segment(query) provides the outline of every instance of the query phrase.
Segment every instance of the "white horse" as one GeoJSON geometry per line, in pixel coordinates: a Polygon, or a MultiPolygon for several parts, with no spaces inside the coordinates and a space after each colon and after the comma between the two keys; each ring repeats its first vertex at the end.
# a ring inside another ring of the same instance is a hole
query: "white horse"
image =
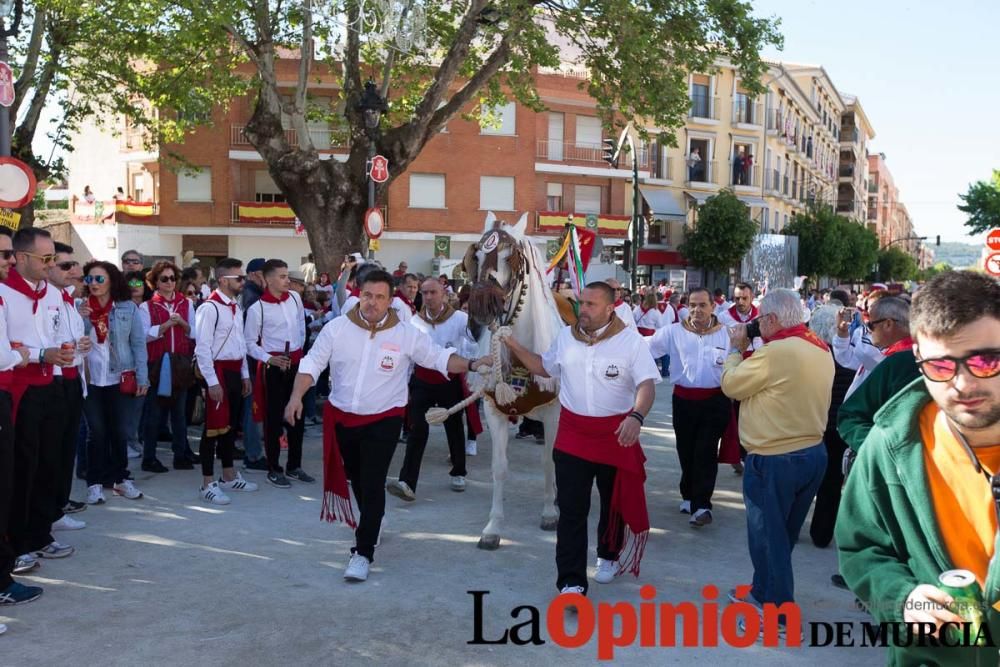
{"type": "Polygon", "coordinates": [[[469,305],[469,317],[484,328],[478,340],[482,354],[499,354],[501,359],[503,391],[499,391],[496,376],[487,380],[486,417],[492,442],[492,461],[493,493],[490,517],[478,544],[479,548],[493,551],[499,547],[503,517],[503,489],[508,470],[509,416],[526,416],[544,423],[545,440],[542,456],[545,486],[541,522],[541,530],[555,531],[558,515],[555,505],[555,476],[552,455],[560,408],[557,397],[558,385],[554,379],[529,376],[524,369],[512,368],[509,350],[503,345],[493,345],[496,332],[508,333],[528,349],[541,355],[549,348],[563,325],[553,296],[545,281],[545,262],[540,252],[524,238],[527,221],[526,214],[513,226],[498,222],[493,214],[489,212],[481,241],[470,248],[465,259],[465,268],[473,284],[469,305]]]}

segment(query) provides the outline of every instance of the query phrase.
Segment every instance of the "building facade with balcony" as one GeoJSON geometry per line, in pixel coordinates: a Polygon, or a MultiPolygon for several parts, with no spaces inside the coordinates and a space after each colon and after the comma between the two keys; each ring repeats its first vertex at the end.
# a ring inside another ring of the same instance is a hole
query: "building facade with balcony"
{"type": "Polygon", "coordinates": [[[867,217],[869,228],[878,235],[880,249],[892,244],[907,248],[898,240],[912,236],[912,222],[909,230],[903,228],[909,221],[909,216],[900,214],[898,210],[900,206],[899,191],[894,182],[891,171],[886,162],[885,154],[877,153],[868,156],[868,189],[867,217]]]}
{"type": "Polygon", "coordinates": [[[839,178],[836,211],[859,222],[867,222],[868,182],[868,144],[875,136],[874,130],[860,103],[854,95],[843,95],[847,106],[841,117],[840,148],[838,174],[839,178]]]}

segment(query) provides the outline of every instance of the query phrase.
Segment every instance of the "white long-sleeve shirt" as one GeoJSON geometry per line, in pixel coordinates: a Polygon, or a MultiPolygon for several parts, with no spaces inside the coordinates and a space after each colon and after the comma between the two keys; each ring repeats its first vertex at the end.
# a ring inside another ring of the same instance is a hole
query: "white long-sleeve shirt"
{"type": "Polygon", "coordinates": [[[18,365],[21,361],[21,354],[10,347],[10,340],[7,331],[7,307],[5,302],[0,302],[0,372],[9,370],[18,365]]]}
{"type": "Polygon", "coordinates": [[[835,359],[841,366],[856,369],[856,374],[846,393],[845,398],[851,395],[886,356],[872,343],[865,327],[858,327],[850,337],[833,336],[832,346],[835,359]]]}
{"type": "Polygon", "coordinates": [[[468,358],[473,357],[477,351],[477,343],[472,338],[468,328],[468,314],[462,311],[455,311],[445,322],[435,325],[430,324],[418,315],[409,321],[411,325],[428,335],[434,343],[445,349],[450,349],[461,356],[468,358]]]}
{"type": "Polygon", "coordinates": [[[615,312],[620,319],[625,323],[627,327],[633,330],[637,330],[635,319],[633,316],[631,307],[623,302],[615,306],[615,312]]]}
{"type": "MultiPolygon", "coordinates": [[[[33,309],[33,300],[4,283],[0,283],[0,296],[5,304],[7,331],[11,343],[18,343],[29,350],[29,363],[38,363],[39,354],[43,349],[59,347],[67,326],[62,315],[62,300],[59,290],[49,284],[45,296],[38,301],[37,308],[33,309]]],[[[39,287],[38,283],[32,284],[28,285],[35,289],[39,287]]]]}
{"type": "Polygon", "coordinates": [[[651,308],[644,313],[641,306],[635,306],[632,312],[634,321],[637,328],[642,328],[656,330],[664,326],[663,314],[655,307],[651,308]]]}
{"type": "Polygon", "coordinates": [[[723,369],[729,346],[729,335],[725,326],[710,334],[700,335],[688,330],[682,323],[662,328],[646,340],[653,358],[658,358],[670,354],[670,380],[675,385],[691,388],[720,388],[723,369]]]}
{"type": "MultiPolygon", "coordinates": [[[[152,302],[148,300],[139,305],[139,311],[140,321],[147,336],[147,340],[155,340],[162,337],[164,330],[163,325],[153,325],[150,310],[152,302]]],[[[188,298],[188,317],[195,313],[195,306],[193,301],[188,298]]],[[[195,330],[192,325],[188,333],[188,337],[193,339],[195,336],[195,330]]],[[[172,314],[177,311],[171,309],[166,306],[162,307],[172,314]]],[[[161,307],[158,303],[155,307],[161,307]]]]}
{"type": "Polygon", "coordinates": [[[325,368],[330,368],[331,388],[328,401],[340,410],[361,415],[379,414],[393,408],[405,406],[408,402],[409,371],[412,362],[447,375],[447,367],[451,352],[435,344],[431,338],[410,323],[403,322],[375,334],[357,325],[347,316],[335,319],[326,325],[299,366],[299,373],[311,375],[315,383],[325,368]]]}
{"type": "MultiPolygon", "coordinates": [[[[397,296],[394,296],[391,305],[401,322],[408,322],[415,317],[408,304],[397,296]]],[[[351,294],[345,301],[340,309],[340,313],[345,314],[349,312],[360,302],[360,298],[351,294]]]]}
{"type": "Polygon", "coordinates": [[[223,303],[209,299],[196,311],[195,338],[195,355],[199,369],[209,387],[220,384],[214,368],[214,361],[226,361],[241,360],[241,378],[249,379],[249,372],[246,358],[247,350],[241,325],[243,321],[242,312],[237,302],[216,291],[223,303]]]}
{"type": "Polygon", "coordinates": [[[303,349],[305,342],[305,321],[303,303],[296,292],[289,292],[287,298],[279,303],[270,303],[261,298],[248,309],[243,333],[249,356],[265,363],[273,352],[283,353],[285,349],[285,343],[288,342],[290,352],[303,349]]]}

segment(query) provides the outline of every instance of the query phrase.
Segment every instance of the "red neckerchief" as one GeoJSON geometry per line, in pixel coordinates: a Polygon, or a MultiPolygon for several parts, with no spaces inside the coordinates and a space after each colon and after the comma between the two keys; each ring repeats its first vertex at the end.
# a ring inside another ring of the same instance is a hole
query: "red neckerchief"
{"type": "Polygon", "coordinates": [[[899,352],[902,352],[906,350],[912,349],[913,343],[912,337],[908,336],[903,339],[895,343],[884,350],[882,355],[888,357],[899,352]]]}
{"type": "Polygon", "coordinates": [[[805,324],[800,324],[780,330],[770,337],[764,337],[765,344],[774,341],[794,337],[798,337],[816,346],[825,351],[829,351],[828,345],[811,330],[807,328],[805,324]]]}
{"type": "Polygon", "coordinates": [[[395,296],[404,302],[410,309],[412,314],[416,314],[417,310],[414,304],[399,290],[397,290],[395,296]]]}
{"type": "Polygon", "coordinates": [[[71,306],[75,307],[75,302],[72,296],[71,296],[64,290],[60,289],[59,291],[62,298],[63,302],[68,304],[71,306]]]}
{"type": "Polygon", "coordinates": [[[738,310],[735,304],[728,309],[729,314],[738,322],[745,323],[754,320],[759,316],[758,306],[752,305],[748,319],[744,319],[744,317],[738,310]]]}
{"type": "MultiPolygon", "coordinates": [[[[270,291],[266,290],[262,295],[260,299],[262,301],[268,303],[280,304],[287,300],[290,296],[290,292],[285,292],[279,297],[274,297],[270,291]]],[[[235,315],[235,307],[233,311],[235,315]]]]}
{"type": "Polygon", "coordinates": [[[230,308],[233,315],[235,316],[236,312],[236,305],[235,301],[228,303],[225,302],[222,297],[218,291],[213,291],[210,296],[209,300],[214,301],[222,305],[226,306],[230,308]]]}
{"type": "Polygon", "coordinates": [[[39,289],[34,289],[30,285],[19,273],[15,267],[11,267],[9,271],[5,284],[32,300],[32,313],[36,314],[39,301],[46,296],[48,286],[47,282],[43,280],[39,281],[39,289]]]}
{"type": "Polygon", "coordinates": [[[91,311],[90,316],[90,320],[97,334],[98,343],[103,344],[107,338],[109,330],[109,315],[114,304],[113,300],[109,298],[107,304],[102,308],[98,299],[94,296],[88,297],[88,305],[91,311]]]}
{"type": "Polygon", "coordinates": [[[652,308],[646,308],[640,305],[640,309],[642,313],[642,315],[640,318],[645,316],[652,308]]]}
{"type": "Polygon", "coordinates": [[[721,305],[725,303],[725,301],[724,297],[718,297],[714,299],[714,300],[717,305],[721,305]]]}
{"type": "Polygon", "coordinates": [[[615,301],[614,306],[616,308],[620,307],[619,306],[624,304],[624,301],[621,299],[619,299],[615,301]]]}

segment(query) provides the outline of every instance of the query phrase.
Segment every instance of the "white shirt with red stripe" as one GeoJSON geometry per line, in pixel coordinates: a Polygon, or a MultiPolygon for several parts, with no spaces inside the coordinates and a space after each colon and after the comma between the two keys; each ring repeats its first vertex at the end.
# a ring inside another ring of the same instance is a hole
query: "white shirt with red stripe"
{"type": "MultiPolygon", "coordinates": [[[[661,375],[641,335],[634,329],[626,329],[612,337],[590,346],[575,339],[569,326],[562,329],[554,342],[542,356],[542,362],[546,372],[552,377],[559,379],[559,399],[562,406],[575,414],[590,417],[605,417],[627,413],[633,409],[637,386],[646,380],[661,381],[661,375]]],[[[601,335],[603,328],[595,334],[601,335]]]]}
{"type": "Polygon", "coordinates": [[[439,346],[425,333],[408,322],[401,322],[392,328],[377,332],[373,337],[370,331],[357,326],[346,315],[334,319],[324,327],[309,352],[300,363],[299,373],[311,375],[316,382],[323,370],[329,367],[331,382],[329,402],[340,410],[360,415],[378,414],[407,404],[410,365],[414,363],[447,375],[447,365],[452,352],[439,346]]]}
{"type": "MultiPolygon", "coordinates": [[[[62,316],[63,304],[59,289],[51,285],[48,286],[45,296],[40,299],[33,313],[33,300],[5,284],[0,283],[0,296],[5,304],[7,331],[10,343],[17,343],[29,350],[29,363],[36,363],[41,350],[49,348],[58,348],[68,326],[62,316]]],[[[37,288],[39,283],[32,284],[28,280],[30,287],[37,288]]]]}
{"type": "Polygon", "coordinates": [[[649,350],[655,359],[670,354],[670,381],[675,385],[691,388],[715,389],[721,387],[721,377],[730,342],[727,329],[723,326],[713,333],[702,336],[690,331],[681,324],[662,328],[652,337],[645,339],[649,345],[649,350]]]}
{"type": "Polygon", "coordinates": [[[641,306],[636,306],[633,310],[633,316],[637,329],[657,330],[664,326],[663,315],[656,307],[651,308],[645,311],[641,306]]]}
{"type": "Polygon", "coordinates": [[[249,357],[265,363],[273,353],[284,353],[286,341],[290,352],[303,349],[305,338],[305,311],[299,295],[293,291],[289,291],[287,297],[281,303],[274,303],[259,299],[247,310],[243,333],[249,357]]]}

